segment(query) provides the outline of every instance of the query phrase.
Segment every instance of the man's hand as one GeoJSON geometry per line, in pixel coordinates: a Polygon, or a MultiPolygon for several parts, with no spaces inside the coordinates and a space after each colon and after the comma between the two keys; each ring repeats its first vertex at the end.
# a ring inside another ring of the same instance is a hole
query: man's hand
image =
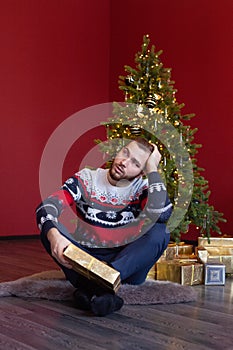
{"type": "Polygon", "coordinates": [[[154,150],[153,151],[148,158],[147,163],[146,161],[145,172],[147,174],[154,171],[157,171],[159,163],[161,159],[161,155],[159,151],[158,150],[157,146],[155,144],[151,144],[154,146],[154,150]]]}
{"type": "Polygon", "coordinates": [[[61,264],[67,268],[72,268],[71,264],[64,258],[63,253],[64,249],[71,243],[67,238],[60,234],[60,233],[56,228],[52,228],[48,231],[47,236],[47,237],[50,243],[51,247],[52,256],[61,264]]]}

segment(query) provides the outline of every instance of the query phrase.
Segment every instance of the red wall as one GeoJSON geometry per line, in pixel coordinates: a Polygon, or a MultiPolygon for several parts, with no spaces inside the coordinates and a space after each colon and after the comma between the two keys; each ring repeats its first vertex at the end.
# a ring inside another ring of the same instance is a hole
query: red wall
{"type": "MultiPolygon", "coordinates": [[[[178,101],[186,104],[184,111],[197,114],[191,124],[199,128],[195,140],[203,145],[198,155],[199,165],[205,168],[205,177],[209,180],[211,192],[211,201],[218,210],[224,212],[229,222],[223,226],[224,233],[232,233],[232,218],[231,214],[232,184],[230,176],[232,172],[232,106],[232,44],[232,0],[175,0],[117,0],[85,0],[1,0],[0,19],[0,106],[1,128],[1,215],[0,236],[32,234],[38,232],[35,225],[34,210],[40,199],[38,177],[39,162],[45,145],[50,135],[58,125],[73,113],[89,106],[109,101],[123,99],[122,95],[118,90],[117,80],[125,64],[133,64],[134,55],[140,48],[143,34],[150,34],[151,42],[164,51],[162,57],[165,67],[172,67],[172,76],[176,83],[178,101]]],[[[85,147],[93,142],[89,139],[80,144],[80,154],[85,155],[85,147]]]]}
{"type": "MultiPolygon", "coordinates": [[[[134,54],[141,49],[143,34],[150,34],[151,42],[158,50],[162,49],[163,53],[161,57],[165,67],[172,67],[172,77],[178,90],[177,97],[178,102],[185,103],[184,113],[196,113],[190,124],[194,127],[198,127],[199,131],[195,135],[195,142],[201,143],[202,147],[198,154],[198,164],[205,169],[204,176],[208,179],[211,192],[210,202],[215,206],[216,210],[224,212],[228,222],[221,225],[223,233],[233,234],[232,206],[231,201],[233,196],[232,167],[232,133],[233,129],[232,116],[232,67],[233,57],[232,36],[232,22],[233,4],[232,0],[175,0],[148,0],[143,2],[139,0],[120,0],[112,3],[111,40],[111,72],[110,76],[111,88],[111,100],[118,100],[123,98],[122,93],[117,91],[117,79],[120,74],[124,74],[123,65],[134,65],[134,54]]],[[[192,238],[187,234],[186,239],[192,238]]]]}
{"type": "Polygon", "coordinates": [[[38,172],[40,160],[44,147],[50,135],[60,123],[76,111],[89,106],[108,101],[109,97],[109,49],[110,29],[109,25],[110,11],[108,0],[97,1],[93,0],[1,0],[0,11],[0,107],[1,129],[1,210],[0,236],[35,234],[37,231],[34,211],[40,200],[38,172]]]}

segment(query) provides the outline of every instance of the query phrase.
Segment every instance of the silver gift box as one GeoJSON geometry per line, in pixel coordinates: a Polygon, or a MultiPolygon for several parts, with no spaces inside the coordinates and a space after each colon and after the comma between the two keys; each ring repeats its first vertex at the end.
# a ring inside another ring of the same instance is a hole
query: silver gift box
{"type": "Polygon", "coordinates": [[[205,279],[205,285],[225,285],[225,265],[220,263],[207,263],[206,262],[204,271],[205,279]]]}

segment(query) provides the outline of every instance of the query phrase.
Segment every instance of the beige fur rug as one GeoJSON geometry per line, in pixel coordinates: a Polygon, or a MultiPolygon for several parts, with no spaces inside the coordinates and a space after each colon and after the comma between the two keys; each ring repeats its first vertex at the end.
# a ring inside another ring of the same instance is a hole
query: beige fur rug
{"type": "MultiPolygon", "coordinates": [[[[24,298],[37,298],[50,300],[63,301],[71,300],[73,292],[76,289],[66,280],[62,271],[55,270],[51,270],[18,279],[14,281],[0,283],[0,297],[14,296],[24,298]]],[[[166,304],[190,302],[197,300],[197,293],[194,289],[194,287],[188,286],[182,286],[182,285],[170,282],[148,279],[141,285],[121,285],[118,295],[124,299],[125,303],[129,305],[136,304],[146,305],[151,304],[166,304]]]]}

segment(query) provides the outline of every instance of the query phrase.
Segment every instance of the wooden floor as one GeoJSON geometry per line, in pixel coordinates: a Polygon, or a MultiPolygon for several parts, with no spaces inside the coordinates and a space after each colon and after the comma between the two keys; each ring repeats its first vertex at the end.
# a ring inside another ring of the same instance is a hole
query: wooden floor
{"type": "MultiPolygon", "coordinates": [[[[30,350],[34,349],[41,350],[62,350],[69,349],[102,350],[106,349],[117,350],[134,350],[139,349],[158,350],[162,349],[173,350],[179,349],[195,350],[214,349],[233,350],[233,278],[227,278],[225,286],[206,286],[202,285],[193,287],[199,292],[198,302],[183,304],[144,306],[125,306],[118,312],[103,318],[94,316],[75,309],[70,302],[56,302],[31,299],[25,300],[14,297],[5,297],[0,299],[0,350],[30,350]]],[[[39,240],[35,239],[18,240],[0,241],[0,282],[7,281],[37,272],[56,268],[55,264],[42,248],[39,240]]]]}

